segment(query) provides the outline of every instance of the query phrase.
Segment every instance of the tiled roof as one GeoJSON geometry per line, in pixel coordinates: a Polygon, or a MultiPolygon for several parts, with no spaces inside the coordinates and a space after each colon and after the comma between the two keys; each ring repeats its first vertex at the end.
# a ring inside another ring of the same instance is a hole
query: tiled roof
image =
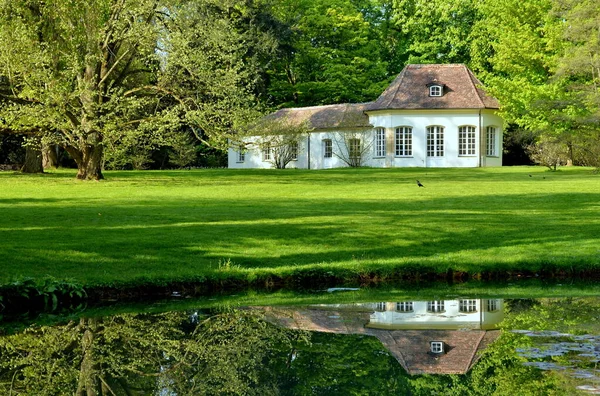
{"type": "Polygon", "coordinates": [[[471,330],[403,330],[390,331],[370,329],[369,333],[375,336],[382,342],[408,373],[412,375],[425,374],[464,374],[468,372],[476,361],[482,349],[498,337],[499,331],[471,330]],[[446,352],[438,355],[429,352],[431,341],[443,341],[447,347],[446,352]]]}
{"type": "Polygon", "coordinates": [[[308,127],[312,129],[329,129],[342,128],[365,127],[370,127],[368,116],[364,112],[369,104],[367,103],[361,103],[359,104],[339,104],[318,106],[297,108],[284,108],[268,115],[264,119],[264,121],[275,120],[284,120],[293,124],[298,125],[306,122],[308,127]]]}
{"type": "Polygon", "coordinates": [[[264,117],[262,121],[283,121],[296,125],[306,124],[308,128],[315,130],[370,127],[369,119],[365,112],[371,110],[402,109],[481,109],[485,108],[496,109],[500,107],[496,99],[487,95],[481,87],[481,83],[465,65],[460,64],[407,65],[397,77],[375,102],[352,104],[338,104],[308,107],[281,109],[264,117]],[[443,95],[439,97],[430,97],[428,85],[439,84],[443,86],[443,95]]]}
{"type": "Polygon", "coordinates": [[[403,70],[377,100],[369,105],[368,110],[405,109],[480,109],[485,108],[498,109],[499,105],[496,99],[487,95],[481,87],[481,83],[464,64],[442,64],[420,65],[413,64],[406,66],[403,70]],[[429,87],[432,83],[443,86],[443,95],[439,97],[429,97],[429,87]]]}

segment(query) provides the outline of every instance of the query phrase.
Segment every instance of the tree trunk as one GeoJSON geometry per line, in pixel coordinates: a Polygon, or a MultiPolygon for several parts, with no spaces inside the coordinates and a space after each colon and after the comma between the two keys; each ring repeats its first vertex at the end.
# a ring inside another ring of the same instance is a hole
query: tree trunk
{"type": "Polygon", "coordinates": [[[97,319],[86,319],[82,318],[80,321],[80,327],[84,332],[81,340],[82,354],[83,356],[80,367],[80,372],[76,394],[78,396],[96,396],[98,387],[98,369],[93,350],[95,332],[97,328],[97,319]]]}
{"type": "Polygon", "coordinates": [[[58,157],[58,145],[43,145],[42,150],[42,164],[44,169],[53,168],[59,168],[58,157]]]}
{"type": "Polygon", "coordinates": [[[84,180],[100,180],[104,179],[102,172],[103,146],[99,144],[95,145],[85,145],[82,154],[82,162],[78,164],[78,168],[77,179],[84,180]]]}
{"type": "Polygon", "coordinates": [[[100,180],[104,179],[102,172],[103,146],[100,144],[93,145],[89,144],[83,144],[81,150],[70,146],[66,146],[65,149],[75,161],[78,167],[78,170],[76,178],[82,180],[100,180]]]}
{"type": "Polygon", "coordinates": [[[38,147],[27,145],[26,148],[25,162],[22,168],[22,173],[43,173],[42,158],[42,152],[38,147]]]}

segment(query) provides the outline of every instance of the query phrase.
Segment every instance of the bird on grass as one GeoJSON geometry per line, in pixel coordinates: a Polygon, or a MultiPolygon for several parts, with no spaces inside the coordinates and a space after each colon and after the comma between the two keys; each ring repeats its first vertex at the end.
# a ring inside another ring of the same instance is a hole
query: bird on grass
{"type": "Polygon", "coordinates": [[[420,187],[424,187],[424,185],[418,180],[416,180],[416,182],[419,188],[420,187]]]}

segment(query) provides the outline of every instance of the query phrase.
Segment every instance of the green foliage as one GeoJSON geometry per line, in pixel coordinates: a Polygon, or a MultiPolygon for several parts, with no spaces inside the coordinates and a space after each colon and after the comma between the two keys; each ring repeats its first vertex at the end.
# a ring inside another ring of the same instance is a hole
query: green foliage
{"type": "Polygon", "coordinates": [[[253,46],[247,47],[250,32],[239,30],[234,9],[244,12],[244,2],[233,0],[225,3],[208,0],[197,2],[170,0],[128,0],[116,3],[110,0],[80,1],[0,1],[0,45],[7,49],[0,54],[0,67],[9,87],[2,95],[1,117],[5,128],[11,131],[33,133],[42,137],[45,144],[58,144],[65,148],[78,164],[79,179],[101,179],[104,149],[109,150],[108,163],[120,168],[126,161],[135,168],[144,168],[151,150],[169,144],[172,138],[177,145],[177,134],[183,125],[193,128],[197,136],[213,146],[224,147],[228,133],[256,115],[252,92],[256,71],[244,62],[248,51],[269,53],[271,46],[268,33],[253,32],[253,46]]]}
{"type": "Polygon", "coordinates": [[[33,308],[54,311],[58,308],[59,302],[64,301],[75,301],[80,302],[86,298],[87,294],[83,286],[75,282],[66,280],[61,280],[51,277],[45,277],[40,279],[26,278],[14,281],[0,287],[0,297],[6,298],[6,303],[18,305],[21,304],[27,305],[33,308]]]}
{"type": "Polygon", "coordinates": [[[174,312],[151,315],[146,314],[118,315],[106,318],[86,318],[53,327],[32,327],[19,334],[0,337],[0,393],[48,395],[61,394],[92,394],[100,391],[111,394],[171,392],[179,394],[204,394],[208,395],[239,394],[257,395],[272,394],[277,387],[275,373],[286,356],[280,352],[290,350],[292,336],[290,332],[263,321],[253,312],[231,311],[227,313],[207,316],[197,312],[174,312]]]}
{"type": "Polygon", "coordinates": [[[477,6],[480,2],[471,0],[437,0],[433,1],[417,0],[394,0],[393,15],[395,26],[407,39],[409,44],[406,50],[409,55],[408,63],[469,63],[471,56],[470,52],[472,41],[472,30],[479,18],[477,6]]]}
{"type": "Polygon", "coordinates": [[[270,69],[271,83],[269,89],[269,94],[274,104],[284,107],[340,103],[353,103],[372,100],[380,94],[388,83],[387,65],[381,53],[380,35],[375,24],[369,23],[364,13],[368,9],[360,9],[360,2],[323,0],[303,0],[299,1],[282,0],[275,3],[274,13],[289,29],[280,44],[279,59],[275,61],[270,69]]]}
{"type": "Polygon", "coordinates": [[[396,360],[387,352],[375,337],[352,335],[328,334],[315,332],[310,335],[310,343],[296,342],[293,349],[293,358],[282,373],[280,386],[284,395],[299,395],[303,394],[322,395],[392,395],[411,394],[408,377],[396,360]]]}

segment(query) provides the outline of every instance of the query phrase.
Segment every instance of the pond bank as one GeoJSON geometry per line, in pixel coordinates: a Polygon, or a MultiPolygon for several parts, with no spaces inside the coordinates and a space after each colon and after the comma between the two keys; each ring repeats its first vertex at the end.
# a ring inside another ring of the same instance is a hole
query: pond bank
{"type": "Polygon", "coordinates": [[[532,272],[528,271],[492,271],[470,274],[449,269],[446,273],[416,272],[391,274],[378,272],[355,274],[311,270],[284,277],[271,274],[249,278],[240,273],[214,278],[195,279],[183,281],[173,281],[145,282],[110,285],[83,286],[76,283],[49,278],[41,280],[25,279],[0,287],[0,314],[12,315],[29,311],[49,312],[81,306],[109,305],[116,302],[151,301],[174,298],[190,298],[239,292],[247,290],[268,293],[284,290],[295,292],[305,292],[340,287],[348,287],[364,289],[374,289],[398,286],[406,290],[418,290],[429,289],[433,291],[457,286],[480,294],[492,286],[492,290],[520,283],[522,285],[541,285],[546,288],[553,285],[577,285],[600,280],[600,271],[590,270],[571,271],[553,270],[532,272]]]}

